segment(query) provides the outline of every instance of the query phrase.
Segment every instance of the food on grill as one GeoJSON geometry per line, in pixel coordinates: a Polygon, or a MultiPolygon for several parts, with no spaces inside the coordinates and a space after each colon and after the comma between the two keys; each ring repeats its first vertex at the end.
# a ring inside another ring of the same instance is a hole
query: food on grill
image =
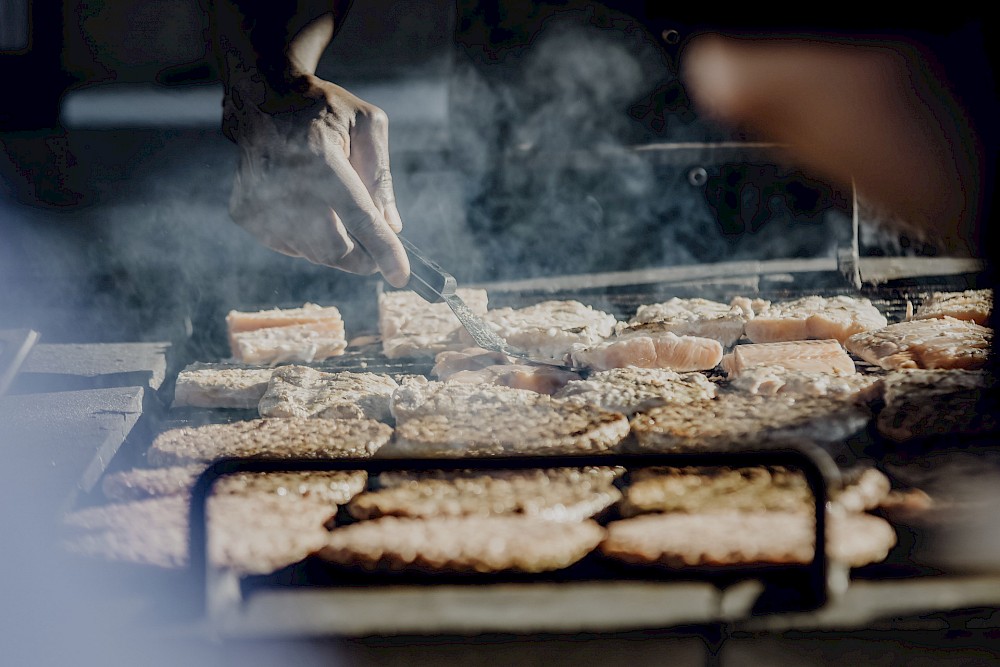
{"type": "Polygon", "coordinates": [[[466,371],[478,371],[492,366],[505,365],[511,363],[511,359],[502,353],[484,350],[477,347],[460,350],[451,350],[438,353],[435,357],[435,362],[430,374],[439,380],[445,380],[454,374],[466,371]]]}
{"type": "Polygon", "coordinates": [[[342,354],[346,348],[344,323],[337,307],[322,307],[308,302],[302,308],[286,309],[276,309],[254,312],[230,311],[226,318],[231,351],[235,360],[242,363],[271,365],[284,362],[306,362],[317,361],[342,354]]]}
{"type": "Polygon", "coordinates": [[[936,292],[926,299],[918,308],[913,318],[919,320],[946,317],[969,321],[986,326],[993,306],[993,291],[988,289],[980,289],[957,292],[936,292]]]}
{"type": "Polygon", "coordinates": [[[391,411],[398,424],[415,417],[456,414],[456,418],[461,419],[464,410],[470,415],[483,408],[501,407],[513,411],[536,404],[540,396],[535,392],[499,386],[429,381],[419,376],[405,378],[392,396],[391,411]]]}
{"type": "Polygon", "coordinates": [[[721,362],[722,369],[732,378],[738,377],[749,369],[761,367],[842,375],[853,375],[856,371],[855,364],[837,340],[807,340],[739,345],[733,348],[732,352],[724,356],[721,362]]]}
{"type": "Polygon", "coordinates": [[[243,409],[256,409],[259,401],[266,390],[273,370],[266,368],[250,368],[234,367],[218,364],[191,364],[179,372],[175,385],[174,407],[230,408],[243,409]]]}
{"type": "Polygon", "coordinates": [[[263,417],[295,417],[333,419],[338,418],[371,419],[388,422],[391,418],[389,406],[392,393],[399,387],[398,383],[388,375],[372,373],[338,372],[325,372],[302,366],[285,366],[274,370],[266,391],[259,402],[259,414],[263,417]]]}
{"type": "Polygon", "coordinates": [[[371,456],[392,437],[392,429],[385,424],[373,420],[351,419],[317,419],[291,418],[287,419],[260,419],[173,429],[163,432],[156,437],[147,454],[148,463],[155,466],[167,466],[200,462],[208,462],[225,457],[333,458],[371,456]]]}
{"type": "MultiPolygon", "coordinates": [[[[599,550],[606,556],[634,564],[660,565],[668,568],[749,566],[805,564],[812,561],[815,548],[815,518],[806,512],[761,511],[726,511],[728,512],[650,514],[611,523],[599,550]]],[[[886,520],[868,514],[828,512],[827,553],[832,560],[856,567],[884,560],[896,542],[895,532],[886,520]]]]}
{"type": "MultiPolygon", "coordinates": [[[[323,499],[293,494],[256,492],[242,495],[222,495],[210,497],[208,504],[209,561],[217,566],[231,569],[241,574],[266,574],[300,561],[325,543],[330,533],[324,525],[336,511],[336,506],[323,499]]],[[[66,521],[71,533],[65,538],[64,547],[74,553],[115,561],[169,568],[185,567],[188,562],[188,500],[181,496],[169,496],[81,509],[68,515],[66,521]]]]}
{"type": "Polygon", "coordinates": [[[829,373],[810,371],[792,371],[774,366],[761,366],[745,370],[729,381],[729,388],[752,395],[767,396],[781,395],[786,396],[829,397],[865,403],[873,402],[881,396],[883,386],[882,377],[857,373],[849,375],[833,375],[829,373]]]}
{"type": "Polygon", "coordinates": [[[600,408],[629,415],[668,403],[692,402],[712,399],[716,394],[716,386],[700,373],[679,373],[669,370],[630,367],[597,372],[582,380],[570,381],[554,397],[574,403],[593,405],[600,408]]]}
{"type": "MultiPolygon", "coordinates": [[[[625,517],[654,512],[674,512],[697,513],[738,510],[752,512],[759,511],[812,512],[814,505],[813,496],[802,472],[793,468],[757,466],[749,467],[652,468],[633,471],[631,483],[626,489],[620,512],[625,517]]],[[[874,468],[868,468],[847,480],[842,488],[829,489],[829,499],[846,511],[859,512],[876,508],[890,492],[890,481],[884,474],[874,468]]]]}
{"type": "Polygon", "coordinates": [[[717,340],[690,336],[680,336],[668,332],[648,335],[636,333],[573,350],[571,356],[574,365],[597,370],[606,370],[631,366],[645,368],[664,368],[682,372],[687,371],[709,370],[717,366],[723,357],[723,347],[717,340]]]}
{"type": "Polygon", "coordinates": [[[745,334],[752,343],[763,343],[817,339],[834,339],[842,343],[851,335],[885,327],[888,321],[867,298],[844,296],[826,297],[810,296],[783,303],[772,304],[746,323],[745,334]]]}
{"type": "Polygon", "coordinates": [[[717,399],[685,404],[670,404],[650,409],[632,420],[632,432],[640,449],[657,451],[726,451],[758,448],[800,439],[820,443],[841,442],[863,430],[872,417],[868,408],[849,401],[804,397],[796,398],[783,396],[763,397],[721,392],[717,399]]]}
{"type": "Polygon", "coordinates": [[[506,571],[541,572],[561,569],[573,564],[591,552],[601,541],[606,532],[594,521],[560,522],[521,516],[487,516],[489,517],[382,518],[337,528],[330,533],[326,545],[316,553],[317,557],[336,564],[370,570],[413,570],[427,572],[485,573],[506,571]]]}
{"type": "Polygon", "coordinates": [[[619,326],[619,335],[642,333],[671,332],[679,336],[691,336],[715,339],[726,348],[733,345],[742,337],[746,322],[754,317],[755,311],[763,309],[769,302],[738,297],[728,304],[697,298],[682,299],[675,297],[665,302],[640,306],[627,324],[619,326]]]}
{"type": "Polygon", "coordinates": [[[974,323],[947,317],[897,323],[876,331],[851,336],[846,343],[847,350],[865,360],[888,370],[907,369],[958,369],[975,370],[983,367],[987,360],[993,336],[992,329],[974,323]]]}
{"type": "Polygon", "coordinates": [[[587,406],[573,405],[530,391],[497,386],[415,381],[403,384],[393,397],[393,412],[397,421],[395,440],[381,453],[386,454],[459,456],[464,455],[593,452],[607,450],[622,441],[629,432],[628,420],[624,415],[587,406]]]}
{"type": "MultiPolygon", "coordinates": [[[[563,301],[550,300],[520,309],[502,308],[488,311],[483,319],[510,345],[532,356],[548,359],[564,359],[574,347],[593,345],[612,335],[618,320],[614,316],[573,300],[563,301]]],[[[461,334],[468,344],[472,338],[464,330],[461,334]]]]}
{"type": "MultiPolygon", "coordinates": [[[[388,291],[378,295],[378,326],[382,341],[383,354],[390,359],[406,357],[433,357],[441,351],[467,348],[469,343],[462,343],[458,335],[460,329],[464,330],[447,303],[429,303],[413,291],[388,291]]],[[[485,290],[460,288],[455,291],[473,313],[482,316],[487,312],[488,297],[485,290]]]]}
{"type": "Polygon", "coordinates": [[[447,378],[447,382],[470,384],[489,384],[532,391],[541,394],[552,395],[572,380],[579,380],[581,376],[577,373],[552,366],[520,364],[491,366],[477,371],[468,370],[455,373],[447,378]]]}
{"type": "MultiPolygon", "coordinates": [[[[368,474],[363,471],[341,471],[319,472],[256,473],[239,473],[222,477],[211,487],[214,495],[242,495],[264,491],[282,495],[290,493],[323,500],[334,505],[346,503],[365,488],[368,474]]],[[[202,464],[161,468],[140,468],[107,474],[102,481],[102,490],[105,497],[113,501],[128,501],[175,495],[188,496],[197,478],[204,470],[202,464]]]]}
{"type": "Polygon", "coordinates": [[[885,404],[878,414],[877,427],[879,432],[893,440],[901,442],[920,437],[984,433],[996,428],[996,416],[983,409],[980,402],[984,394],[994,383],[994,378],[985,371],[945,370],[909,370],[892,372],[885,377],[885,404]]]}
{"type": "Polygon", "coordinates": [[[407,480],[398,480],[390,487],[364,493],[354,498],[347,507],[351,515],[359,519],[369,519],[386,516],[430,517],[435,516],[484,516],[500,514],[516,514],[557,521],[579,521],[593,516],[616,502],[622,495],[613,484],[613,476],[594,474],[586,470],[555,469],[545,470],[458,472],[447,475],[412,476],[407,480]]]}

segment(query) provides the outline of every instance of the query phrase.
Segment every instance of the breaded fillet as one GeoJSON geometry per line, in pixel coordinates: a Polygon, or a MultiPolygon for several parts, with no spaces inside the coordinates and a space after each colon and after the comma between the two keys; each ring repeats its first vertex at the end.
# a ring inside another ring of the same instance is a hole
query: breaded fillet
{"type": "Polygon", "coordinates": [[[862,403],[870,403],[881,397],[883,386],[882,377],[857,373],[849,375],[835,375],[823,372],[807,371],[793,371],[773,366],[764,366],[747,369],[729,381],[729,387],[739,392],[758,396],[821,397],[850,400],[862,403]]]}
{"type": "MultiPolygon", "coordinates": [[[[812,561],[815,547],[814,518],[806,513],[773,511],[763,512],[728,511],[705,514],[670,513],[645,515],[609,524],[607,537],[600,546],[601,552],[608,557],[636,564],[660,565],[669,568],[704,567],[732,567],[770,565],[806,564],[812,561]]],[[[871,514],[831,514],[828,523],[828,555],[832,560],[856,567],[884,560],[896,542],[896,534],[888,522],[871,514]]]]}
{"type": "Polygon", "coordinates": [[[391,439],[392,429],[387,425],[373,420],[351,419],[315,419],[292,418],[288,419],[263,419],[171,429],[160,433],[154,440],[147,454],[148,463],[155,466],[166,466],[211,461],[225,457],[330,458],[359,457],[370,456],[391,439]]]}
{"type": "Polygon", "coordinates": [[[878,414],[877,426],[880,433],[898,442],[924,437],[984,433],[996,428],[996,415],[988,414],[983,410],[980,402],[985,392],[995,384],[995,379],[985,371],[947,370],[908,370],[892,372],[885,377],[885,405],[878,414]]]}
{"type": "Polygon", "coordinates": [[[266,390],[273,369],[265,368],[248,368],[218,364],[192,364],[180,371],[176,380],[173,407],[229,408],[244,409],[256,409],[260,399],[266,390]]]}
{"type": "Polygon", "coordinates": [[[286,366],[276,369],[273,373],[266,391],[260,399],[258,411],[262,417],[293,417],[330,419],[339,418],[390,420],[390,397],[399,385],[394,379],[385,374],[347,372],[325,372],[302,366],[286,366]]]}
{"type": "Polygon", "coordinates": [[[547,521],[531,517],[502,515],[485,517],[385,518],[361,522],[335,529],[330,534],[326,545],[315,554],[320,558],[340,565],[371,570],[412,570],[424,572],[499,572],[503,571],[540,572],[562,569],[578,561],[594,549],[604,536],[604,530],[594,521],[570,522],[547,521]]]}
{"type": "Polygon", "coordinates": [[[666,403],[693,402],[712,399],[716,394],[716,386],[700,373],[680,373],[664,369],[651,369],[630,367],[597,372],[582,380],[571,381],[555,394],[556,398],[575,403],[593,405],[600,408],[629,415],[666,403]]]}

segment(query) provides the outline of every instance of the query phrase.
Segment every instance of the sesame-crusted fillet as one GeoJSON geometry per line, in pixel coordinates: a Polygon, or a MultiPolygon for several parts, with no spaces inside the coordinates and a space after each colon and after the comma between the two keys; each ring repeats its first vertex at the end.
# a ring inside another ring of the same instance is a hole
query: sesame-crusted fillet
{"type": "Polygon", "coordinates": [[[575,470],[576,475],[570,475],[571,469],[544,470],[494,471],[478,473],[454,474],[450,477],[428,476],[403,481],[389,488],[364,493],[353,499],[348,506],[350,513],[357,519],[370,519],[388,515],[416,517],[439,516],[484,516],[498,514],[521,514],[554,521],[578,521],[591,517],[615,502],[622,496],[608,476],[600,476],[575,470]]]}
{"type": "MultiPolygon", "coordinates": [[[[385,356],[391,359],[406,357],[433,357],[444,350],[466,349],[470,344],[461,342],[459,331],[462,327],[447,303],[429,303],[412,291],[401,290],[380,293],[378,299],[378,324],[385,356]]],[[[461,297],[472,312],[481,316],[487,312],[488,298],[486,291],[481,289],[458,288],[455,293],[461,297]]]]}
{"type": "Polygon", "coordinates": [[[261,398],[258,410],[262,417],[341,418],[374,419],[388,422],[391,418],[389,407],[391,394],[400,386],[394,379],[385,374],[347,372],[325,372],[302,366],[285,366],[274,371],[265,394],[261,398]]]}
{"type": "MultiPolygon", "coordinates": [[[[607,537],[599,548],[604,555],[630,563],[656,565],[672,568],[701,567],[731,567],[769,565],[805,564],[812,562],[815,546],[815,519],[806,513],[773,511],[761,512],[730,511],[706,514],[682,513],[645,515],[609,524],[607,537]]],[[[896,541],[895,532],[886,520],[867,514],[848,513],[842,514],[829,513],[827,553],[832,560],[856,567],[884,560],[896,541]]]]}
{"type": "MultiPolygon", "coordinates": [[[[733,511],[761,511],[812,512],[814,507],[813,497],[803,474],[798,470],[781,467],[756,466],[739,468],[723,467],[693,468],[653,468],[634,471],[621,506],[622,516],[656,512],[708,513],[733,511]]],[[[883,473],[870,467],[840,488],[831,488],[828,492],[832,502],[847,511],[858,512],[875,508],[889,494],[890,482],[883,473]]]]}
{"type": "Polygon", "coordinates": [[[863,403],[870,403],[881,397],[884,382],[879,376],[856,373],[849,375],[833,375],[829,373],[810,371],[794,371],[775,366],[752,367],[740,373],[729,382],[729,386],[738,392],[761,396],[822,397],[851,400],[863,403]]]}
{"type": "Polygon", "coordinates": [[[887,320],[868,299],[841,295],[833,297],[810,296],[783,303],[772,304],[747,323],[745,329],[746,336],[754,343],[762,343],[813,339],[817,340],[834,339],[842,343],[851,335],[887,326],[887,320]]]}
{"type": "Polygon", "coordinates": [[[867,407],[848,401],[825,398],[802,398],[749,396],[732,393],[722,393],[714,400],[685,404],[670,404],[654,408],[635,417],[630,426],[640,449],[658,451],[720,451],[739,450],[783,443],[796,439],[825,443],[840,442],[862,430],[871,419],[871,412],[867,407]]]}
{"type": "Polygon", "coordinates": [[[889,373],[885,379],[885,405],[878,414],[877,427],[880,433],[896,441],[901,442],[920,437],[983,433],[996,428],[996,416],[983,411],[979,405],[984,392],[994,385],[995,379],[985,371],[945,370],[908,370],[889,373]]]}
{"type": "Polygon", "coordinates": [[[370,570],[413,570],[427,572],[498,572],[502,571],[541,572],[561,569],[575,563],[593,550],[604,536],[604,530],[595,521],[557,522],[522,516],[486,516],[488,517],[382,518],[337,528],[330,533],[327,544],[316,553],[318,557],[336,564],[370,570]]]}
{"type": "MultiPolygon", "coordinates": [[[[488,311],[483,318],[507,343],[531,356],[548,359],[564,359],[575,346],[586,346],[593,345],[611,336],[618,321],[614,316],[572,300],[562,301],[550,300],[520,309],[502,308],[488,311]]],[[[467,342],[471,342],[471,338],[466,331],[461,334],[467,342]]]]}
{"type": "Polygon", "coordinates": [[[175,392],[172,407],[183,407],[256,409],[258,402],[265,392],[272,373],[272,369],[260,368],[226,367],[222,365],[210,364],[192,364],[180,371],[175,384],[175,392]]]}
{"type": "MultiPolygon", "coordinates": [[[[242,574],[266,574],[300,561],[325,543],[329,533],[323,524],[336,512],[336,506],[323,499],[295,494],[251,493],[240,495],[220,495],[211,497],[208,502],[209,556],[213,565],[232,569],[242,574]]],[[[182,496],[170,496],[82,509],[68,515],[65,520],[69,531],[63,545],[70,552],[108,560],[169,568],[182,568],[188,563],[188,500],[182,496]]]]}
{"type": "Polygon", "coordinates": [[[987,325],[993,306],[993,291],[989,289],[980,289],[957,292],[936,292],[926,299],[918,308],[912,319],[918,320],[948,317],[973,322],[980,325],[987,325]]]}
{"type": "Polygon", "coordinates": [[[392,437],[392,429],[385,424],[372,420],[348,419],[263,419],[172,429],[157,435],[147,454],[148,463],[155,466],[166,466],[199,462],[208,462],[225,457],[330,458],[357,457],[371,456],[392,437]]]}
{"type": "Polygon", "coordinates": [[[639,332],[646,333],[671,332],[679,336],[691,336],[715,339],[726,348],[732,346],[743,334],[746,322],[755,315],[753,306],[749,299],[738,297],[728,304],[697,298],[684,299],[675,297],[665,302],[640,306],[627,324],[618,325],[618,335],[628,335],[639,332]]]}
{"type": "Polygon", "coordinates": [[[747,370],[760,367],[777,368],[788,370],[841,375],[852,375],[857,371],[854,362],[838,341],[831,339],[825,340],[806,340],[739,345],[721,359],[721,368],[732,378],[737,377],[747,370]]]}
{"type": "MultiPolygon", "coordinates": [[[[363,471],[260,473],[240,473],[221,477],[213,486],[213,494],[245,495],[249,493],[271,492],[283,495],[290,493],[317,498],[333,504],[343,504],[365,489],[368,474],[363,471]]],[[[107,474],[102,481],[102,490],[105,497],[114,501],[127,501],[174,495],[188,496],[197,478],[204,470],[203,465],[191,465],[149,469],[139,468],[107,474]]]]}
{"type": "Polygon", "coordinates": [[[429,381],[423,378],[415,377],[404,380],[392,396],[391,411],[398,425],[413,417],[441,415],[459,420],[474,415],[481,409],[503,408],[515,412],[520,408],[535,405],[540,399],[536,392],[499,386],[429,381]]]}
{"type": "MultiPolygon", "coordinates": [[[[616,447],[629,433],[629,421],[624,415],[588,406],[580,406],[554,401],[539,401],[533,404],[526,404],[514,410],[504,404],[484,406],[463,416],[435,414],[409,418],[398,425],[394,441],[380,453],[387,455],[444,456],[480,455],[597,453],[616,447]]],[[[546,400],[550,397],[529,392],[524,392],[546,400]]]]}
{"type": "Polygon", "coordinates": [[[974,323],[947,317],[896,323],[876,331],[851,336],[846,343],[847,350],[865,360],[888,370],[919,369],[957,369],[974,370],[982,368],[987,361],[993,336],[992,329],[974,323]]]}
{"type": "Polygon", "coordinates": [[[717,366],[723,357],[723,347],[717,340],[691,336],[679,336],[670,332],[649,334],[635,333],[573,350],[571,356],[574,365],[597,370],[606,370],[631,366],[647,368],[664,368],[682,372],[687,371],[709,370],[717,366]]]}
{"type": "Polygon", "coordinates": [[[679,373],[665,369],[651,369],[630,367],[597,372],[591,375],[585,380],[572,381],[556,393],[554,397],[576,403],[593,405],[604,409],[629,415],[666,403],[691,402],[712,399],[716,394],[716,386],[700,373],[679,373]]]}

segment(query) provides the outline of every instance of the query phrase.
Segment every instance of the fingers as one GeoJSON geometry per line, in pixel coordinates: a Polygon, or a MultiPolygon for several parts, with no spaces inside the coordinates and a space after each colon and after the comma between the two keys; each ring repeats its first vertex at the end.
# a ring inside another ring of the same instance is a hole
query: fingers
{"type": "MultiPolygon", "coordinates": [[[[385,215],[379,211],[366,186],[343,150],[326,150],[326,161],[332,173],[327,188],[329,207],[336,211],[348,234],[365,249],[389,283],[396,287],[404,287],[409,280],[409,265],[405,251],[385,215]]],[[[395,215],[398,222],[398,211],[395,215]]]]}
{"type": "Polygon", "coordinates": [[[402,231],[402,221],[396,205],[391,175],[388,142],[388,119],[385,113],[379,108],[368,105],[357,115],[350,137],[350,162],[366,187],[377,209],[381,213],[392,230],[397,234],[402,231]]]}

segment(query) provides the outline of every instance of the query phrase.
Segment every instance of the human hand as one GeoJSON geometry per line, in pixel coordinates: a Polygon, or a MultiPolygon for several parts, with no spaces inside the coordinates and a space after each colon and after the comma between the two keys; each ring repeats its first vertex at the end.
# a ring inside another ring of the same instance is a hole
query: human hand
{"type": "Polygon", "coordinates": [[[265,245],[281,253],[357,274],[369,274],[380,270],[388,282],[399,288],[407,284],[410,265],[397,235],[403,226],[396,206],[389,165],[387,117],[383,111],[334,84],[310,74],[301,76],[284,96],[257,105],[261,90],[249,81],[233,85],[224,103],[224,129],[240,148],[240,160],[230,200],[230,212],[234,220],[265,245]]]}

